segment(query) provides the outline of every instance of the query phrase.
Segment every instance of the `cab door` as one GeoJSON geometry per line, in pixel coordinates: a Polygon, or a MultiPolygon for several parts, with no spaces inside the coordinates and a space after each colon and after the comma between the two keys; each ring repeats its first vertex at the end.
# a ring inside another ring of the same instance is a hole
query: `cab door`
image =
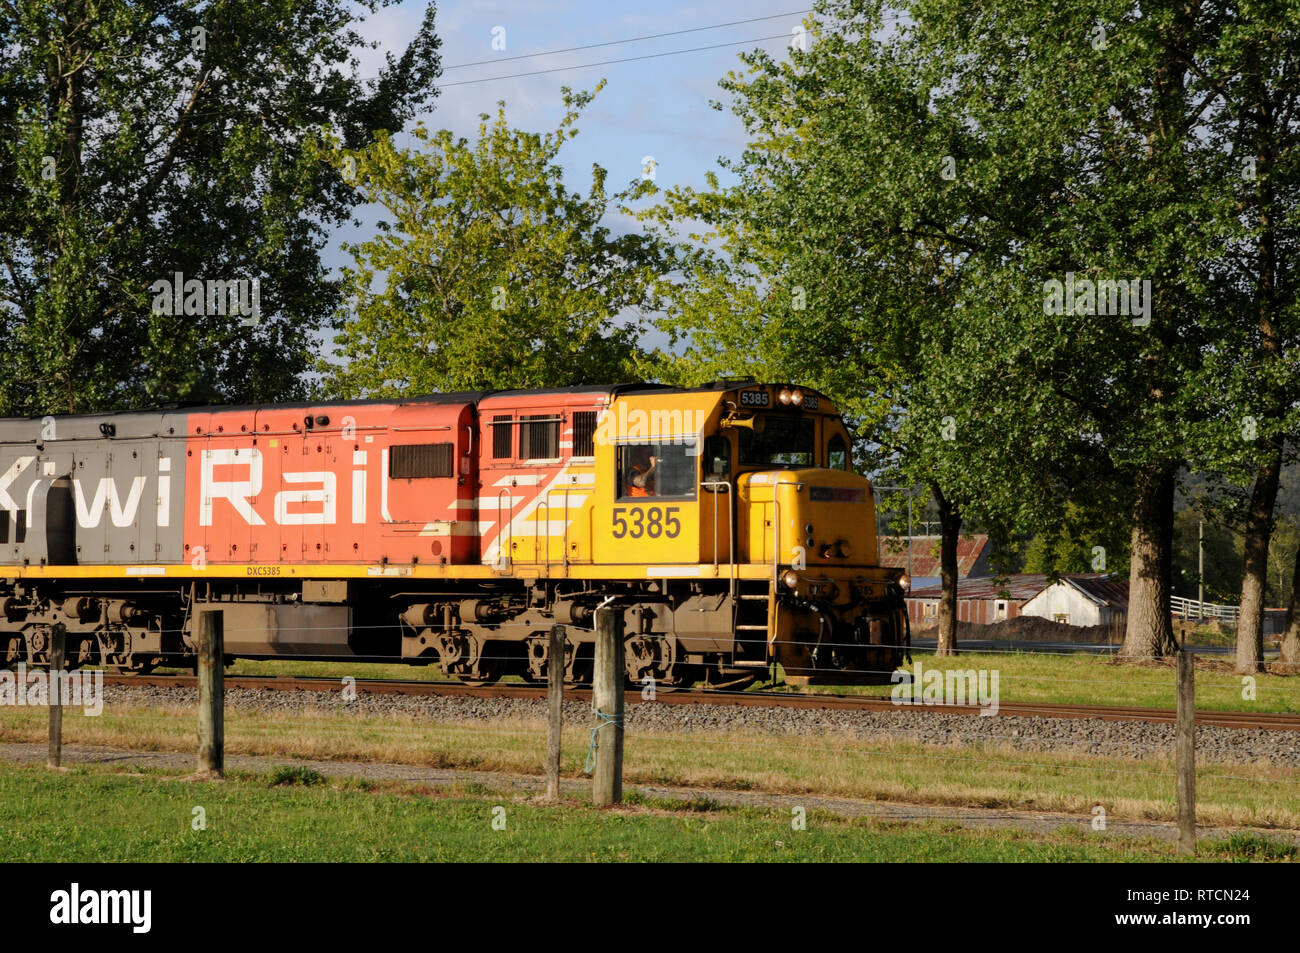
{"type": "Polygon", "coordinates": [[[732,477],[733,448],[731,438],[724,433],[704,438],[701,456],[700,505],[700,540],[701,562],[723,567],[730,564],[735,550],[736,516],[735,486],[732,477]]]}
{"type": "Polygon", "coordinates": [[[646,576],[664,575],[656,570],[674,564],[696,565],[700,562],[701,533],[698,443],[692,439],[678,442],[628,440],[609,447],[597,456],[598,466],[605,457],[603,472],[613,471],[614,479],[600,481],[594,517],[598,561],[603,563],[646,566],[646,576]]]}

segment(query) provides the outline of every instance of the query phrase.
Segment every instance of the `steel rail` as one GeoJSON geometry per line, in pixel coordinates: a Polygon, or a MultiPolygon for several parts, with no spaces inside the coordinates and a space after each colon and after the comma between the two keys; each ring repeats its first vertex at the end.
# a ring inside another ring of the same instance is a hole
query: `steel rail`
{"type": "MultiPolygon", "coordinates": [[[[976,705],[900,703],[890,698],[814,693],[752,692],[658,687],[654,702],[673,705],[714,704],[759,707],[784,707],[838,711],[902,711],[979,716],[984,710],[976,705]]],[[[472,685],[459,682],[376,679],[357,679],[352,683],[358,693],[482,698],[545,699],[546,687],[523,684],[472,685]]],[[[1175,710],[1136,706],[1073,705],[1042,702],[999,703],[996,714],[1003,717],[1094,718],[1106,720],[1174,724],[1175,710]]],[[[1270,730],[1300,730],[1300,713],[1196,710],[1196,724],[1206,726],[1270,730]]],[[[326,677],[227,675],[225,687],[251,690],[328,692],[343,690],[343,679],[326,677]]],[[[198,681],[191,675],[135,675],[106,673],[105,684],[126,687],[194,687],[198,681]]],[[[566,698],[590,700],[591,690],[586,686],[565,686],[566,698]]],[[[633,704],[646,704],[639,692],[628,692],[627,701],[633,704]]]]}

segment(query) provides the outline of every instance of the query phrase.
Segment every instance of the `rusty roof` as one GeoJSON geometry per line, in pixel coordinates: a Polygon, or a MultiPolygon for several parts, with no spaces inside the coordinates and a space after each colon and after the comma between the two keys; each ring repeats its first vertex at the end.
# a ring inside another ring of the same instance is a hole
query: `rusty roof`
{"type": "MultiPolygon", "coordinates": [[[[1018,574],[1005,577],[972,577],[958,580],[958,599],[963,600],[1006,600],[1024,602],[1041,592],[1048,584],[1047,576],[1040,574],[1018,574]]],[[[911,591],[908,598],[938,600],[942,593],[942,585],[937,585],[911,591]]]]}
{"type": "MultiPolygon", "coordinates": [[[[941,537],[935,536],[911,536],[911,576],[916,577],[937,577],[941,575],[939,552],[941,537]]],[[[959,577],[967,577],[990,545],[987,534],[973,534],[959,537],[957,547],[958,573],[959,577]]],[[[909,541],[907,537],[893,536],[878,536],[878,550],[881,566],[907,569],[908,565],[907,551],[909,541]]]]}
{"type": "MultiPolygon", "coordinates": [[[[958,598],[980,600],[1006,599],[1025,603],[1051,585],[1045,574],[1016,574],[1005,577],[974,577],[958,580],[958,598]]],[[[1127,579],[1120,579],[1107,574],[1067,574],[1061,576],[1059,583],[1073,587],[1098,604],[1124,609],[1128,606],[1129,583],[1127,579]]],[[[940,584],[910,591],[909,598],[920,599],[940,599],[942,591],[940,584]]]]}

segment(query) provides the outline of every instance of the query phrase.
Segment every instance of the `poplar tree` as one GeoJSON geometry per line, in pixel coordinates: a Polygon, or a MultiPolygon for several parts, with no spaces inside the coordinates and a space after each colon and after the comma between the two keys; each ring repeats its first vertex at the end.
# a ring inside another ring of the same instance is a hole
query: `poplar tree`
{"type": "Polygon", "coordinates": [[[356,16],[387,5],[381,0],[269,0],[211,3],[200,0],[16,0],[0,8],[0,324],[0,413],[84,412],[181,400],[262,401],[302,395],[318,330],[333,311],[338,292],[319,257],[330,227],[346,220],[358,197],[308,147],[326,124],[355,146],[382,129],[396,130],[432,99],[439,62],[432,3],[404,53],[389,58],[376,77],[361,77],[355,55],[367,45],[356,28],[356,16]],[[259,281],[260,311],[256,325],[244,315],[155,311],[151,284],[179,274],[187,281],[259,281]]]}
{"type": "Polygon", "coordinates": [[[486,388],[530,388],[630,380],[638,376],[640,313],[655,306],[655,289],[666,266],[658,244],[645,234],[614,234],[604,220],[617,204],[643,190],[638,183],[616,196],[607,194],[605,169],[594,165],[587,193],[569,191],[556,158],[564,142],[576,135],[578,115],[594,94],[564,91],[565,115],[554,131],[539,134],[509,126],[503,102],[495,118],[483,114],[475,141],[417,126],[414,147],[401,147],[385,135],[366,148],[348,151],[337,144],[331,160],[349,175],[359,195],[385,212],[378,236],[347,247],[355,262],[344,270],[336,354],[322,364],[327,391],[340,396],[376,396],[486,388]]]}

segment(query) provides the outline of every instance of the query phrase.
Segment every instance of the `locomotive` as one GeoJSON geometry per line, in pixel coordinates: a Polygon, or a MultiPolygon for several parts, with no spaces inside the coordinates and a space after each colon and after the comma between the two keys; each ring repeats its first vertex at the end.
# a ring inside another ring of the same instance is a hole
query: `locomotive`
{"type": "Polygon", "coordinates": [[[130,672],[195,663],[197,611],[222,611],[226,658],[438,663],[447,675],[484,684],[512,674],[536,681],[547,676],[550,631],[563,627],[565,679],[580,683],[592,678],[595,609],[606,602],[622,615],[628,679],[674,685],[751,682],[779,663],[790,683],[888,678],[907,652],[906,575],[878,564],[872,485],[852,470],[849,432],[827,396],[796,385],[726,381],[688,389],[649,384],[443,394],[411,399],[217,407],[0,420],[0,643],[6,664],[48,665],[51,626],[64,624],[68,665],[98,664],[130,672]]]}

